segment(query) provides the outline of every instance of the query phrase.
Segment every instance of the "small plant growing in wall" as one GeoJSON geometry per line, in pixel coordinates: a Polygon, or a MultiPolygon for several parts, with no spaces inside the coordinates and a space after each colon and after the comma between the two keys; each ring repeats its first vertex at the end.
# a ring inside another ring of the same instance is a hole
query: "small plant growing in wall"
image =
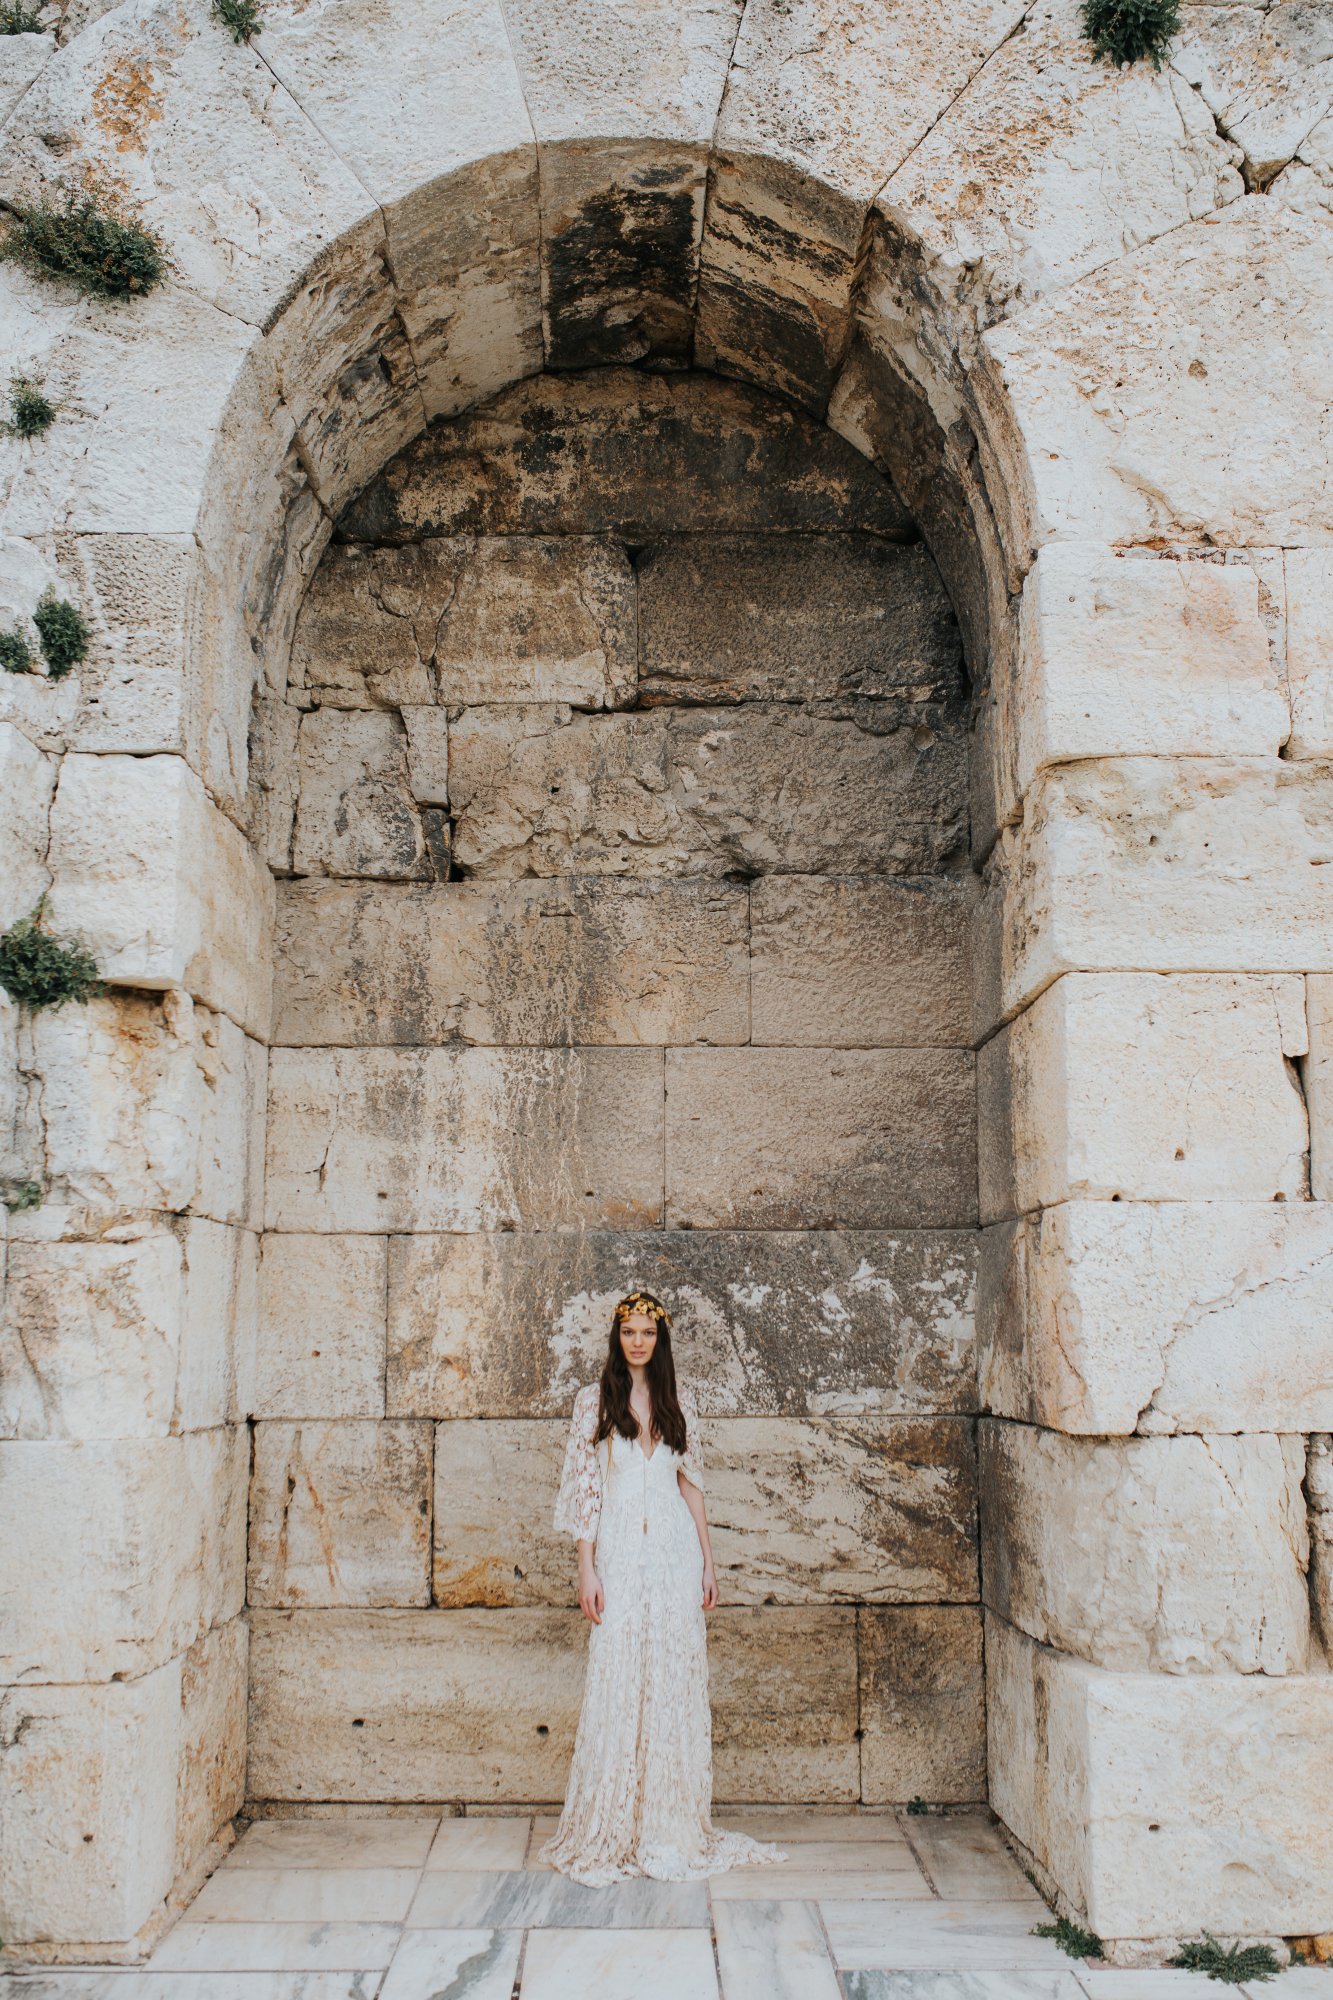
{"type": "Polygon", "coordinates": [[[0,632],[0,669],[12,674],[25,674],[31,672],[36,662],[33,648],[25,633],[17,626],[7,631],[0,632]]]}
{"type": "Polygon", "coordinates": [[[1103,1957],[1102,1941],[1094,1934],[1064,1917],[1059,1917],[1055,1921],[1034,1926],[1031,1934],[1052,1940],[1061,1951],[1076,1959],[1099,1959],[1103,1957]]]}
{"type": "Polygon", "coordinates": [[[1242,1947],[1237,1941],[1225,1948],[1209,1933],[1205,1932],[1200,1940],[1183,1943],[1179,1953],[1167,1962],[1170,1966],[1204,1973],[1211,1979],[1231,1984],[1272,1979],[1282,1968],[1270,1946],[1260,1944],[1242,1947]]]}
{"type": "Polygon", "coordinates": [[[16,373],[10,376],[9,395],[9,417],[1,427],[9,435],[22,439],[31,439],[41,435],[55,422],[57,407],[45,396],[41,380],[16,373]]]}
{"type": "Polygon", "coordinates": [[[1155,69],[1161,68],[1171,41],[1180,27],[1179,0],[1084,0],[1081,21],[1084,34],[1094,45],[1095,56],[1107,58],[1119,68],[1147,57],[1155,69]]]}
{"type": "Polygon", "coordinates": [[[42,1205],[43,1191],[40,1181],[26,1180],[22,1182],[11,1183],[3,1199],[3,1206],[11,1214],[38,1208],[42,1205]]]}
{"type": "Polygon", "coordinates": [[[24,4],[24,0],[0,0],[0,35],[15,35],[44,32],[38,11],[24,4]]]}
{"type": "Polygon", "coordinates": [[[44,898],[28,917],[21,918],[0,936],[0,985],[19,1006],[31,1010],[60,1007],[68,1003],[84,1004],[105,990],[93,954],[79,938],[51,932],[44,923],[44,898]]]}
{"type": "Polygon", "coordinates": [[[254,35],[262,30],[262,9],[257,0],[213,0],[213,12],[220,21],[231,33],[235,43],[248,43],[254,35]]]}
{"type": "Polygon", "coordinates": [[[56,597],[53,590],[47,589],[32,615],[51,679],[62,679],[87,657],[90,632],[83,616],[71,602],[56,597]]]}
{"type": "Polygon", "coordinates": [[[166,276],[167,262],[162,239],[129,210],[120,195],[94,179],[79,187],[68,187],[51,197],[44,195],[30,203],[18,201],[9,204],[14,224],[0,254],[42,279],[67,281],[84,294],[120,300],[145,295],[166,276]]]}
{"type": "Polygon", "coordinates": [[[905,1809],[909,1816],[921,1816],[926,1814],[928,1810],[927,1803],[921,1795],[917,1793],[908,1802],[905,1809]]]}

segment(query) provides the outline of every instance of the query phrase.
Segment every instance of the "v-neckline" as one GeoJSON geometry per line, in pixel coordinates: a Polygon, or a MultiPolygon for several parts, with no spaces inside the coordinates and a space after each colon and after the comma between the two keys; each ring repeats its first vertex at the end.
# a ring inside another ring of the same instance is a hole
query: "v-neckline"
{"type": "Polygon", "coordinates": [[[662,1442],[660,1437],[655,1444],[652,1452],[645,1452],[640,1437],[636,1437],[633,1441],[643,1457],[646,1464],[650,1464],[662,1442]]]}

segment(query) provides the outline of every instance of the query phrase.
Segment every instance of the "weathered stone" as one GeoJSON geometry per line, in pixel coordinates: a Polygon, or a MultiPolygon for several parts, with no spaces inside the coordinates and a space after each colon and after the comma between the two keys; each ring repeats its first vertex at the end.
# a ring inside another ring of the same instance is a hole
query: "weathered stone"
{"type": "Polygon", "coordinates": [[[740,386],[707,376],[625,371],[540,376],[416,440],[341,514],[338,533],[346,541],[403,543],[425,536],[471,534],[605,534],[641,544],[664,534],[694,531],[704,517],[716,533],[857,531],[914,540],[914,527],[890,485],[852,446],[781,402],[758,402],[740,386]]]}
{"type": "Polygon", "coordinates": [[[25,32],[5,36],[0,46],[0,122],[5,119],[32,85],[55,51],[55,44],[50,36],[41,32],[25,32]]]}
{"type": "Polygon", "coordinates": [[[853,1231],[668,1231],[652,1233],[505,1234],[398,1238],[390,1245],[388,1403],[390,1414],[451,1417],[567,1417],[577,1389],[600,1374],[614,1303],[636,1285],[648,1285],[674,1313],[678,1369],[696,1381],[703,1408],[718,1415],[922,1414],[973,1410],[972,1309],[974,1238],[967,1231],[893,1235],[853,1231]]]}
{"type": "Polygon", "coordinates": [[[1292,0],[1268,12],[1228,5],[1192,5],[1172,49],[1171,64],[1198,92],[1220,131],[1243,151],[1248,185],[1264,189],[1297,152],[1308,136],[1333,107],[1333,38],[1327,8],[1314,0],[1292,0]]]}
{"type": "Polygon", "coordinates": [[[1333,774],[1322,763],[1138,757],[1070,766],[1045,772],[1030,793],[1022,828],[1005,835],[990,870],[988,930],[996,937],[978,1005],[981,1029],[1022,1005],[1062,971],[1295,972],[1333,969],[1333,893],[1321,864],[1333,838],[1333,774]]]}
{"type": "Polygon", "coordinates": [[[253,1365],[257,1295],[258,1237],[251,1229],[230,1227],[193,1215],[184,1219],[179,1230],[183,1259],[183,1301],[174,1426],[181,1431],[210,1428],[249,1414],[249,1398],[241,1395],[253,1365]]]}
{"type": "Polygon", "coordinates": [[[1316,1201],[1328,1200],[1333,1189],[1333,976],[1312,974],[1305,982],[1309,1048],[1303,1076],[1304,1094],[1309,1116],[1311,1193],[1316,1201]]]}
{"type": "Polygon", "coordinates": [[[436,698],[431,663],[434,624],[453,593],[468,544],[441,540],[399,550],[370,551],[334,545],[327,549],[302,603],[292,642],[288,685],[300,694],[312,696],[323,709],[368,709],[430,703],[436,698]]]}
{"type": "Polygon", "coordinates": [[[745,887],[713,881],[652,882],[568,877],[537,882],[459,883],[428,887],[290,883],[278,889],[274,1041],[294,1045],[454,1042],[543,1045],[741,1043],[749,1036],[748,904],[745,887]]]}
{"type": "Polygon", "coordinates": [[[1065,975],[981,1049],[977,1065],[983,1222],[1074,1198],[1172,1201],[1301,1199],[1308,1191],[1306,1108],[1287,1059],[1305,1052],[1304,983],[1293,977],[1173,974],[1065,975]]]}
{"type": "MultiPolygon", "coordinates": [[[[407,737],[407,769],[409,790],[418,805],[448,806],[448,711],[442,708],[408,705],[400,712],[407,737]]],[[[443,846],[443,834],[436,834],[437,846],[443,846]]],[[[429,821],[427,826],[438,826],[438,821],[429,821]]]]}
{"type": "Polygon", "coordinates": [[[662,1212],[662,1057],[651,1050],[384,1050],[274,1050],[270,1060],[268,1225],[282,1230],[311,1231],[574,1227],[584,1225],[656,1227],[662,1212]]]}
{"type": "Polygon", "coordinates": [[[1290,759],[1333,757],[1333,555],[1327,549],[1311,548],[1284,552],[1286,659],[1292,725],[1284,755],[1290,759]]]}
{"type": "Polygon", "coordinates": [[[933,561],[922,544],[906,550],[870,535],[805,537],[793,541],[762,535],[679,538],[647,548],[636,565],[639,587],[640,693],[650,703],[802,700],[817,697],[898,695],[913,701],[950,702],[964,693],[956,623],[933,561]]]}
{"type": "Polygon", "coordinates": [[[406,734],[398,716],[383,710],[357,712],[326,707],[302,718],[299,755],[300,778],[292,864],[299,874],[326,874],[393,879],[429,879],[441,872],[409,785],[406,734]]]}
{"type": "MultiPolygon", "coordinates": [[[[69,587],[58,571],[49,539],[21,539],[15,534],[0,534],[0,629],[18,633],[29,644],[38,671],[0,675],[0,718],[40,749],[58,752],[64,748],[79,705],[81,674],[73,674],[52,681],[41,660],[40,641],[32,616],[46,590],[66,595],[69,587]]],[[[17,456],[20,446],[0,429],[0,503],[4,494],[9,454],[17,456]]],[[[4,308],[10,303],[0,290],[0,325],[10,319],[4,308]]]]}
{"type": "Polygon", "coordinates": [[[1333,1438],[1328,1433],[1310,1438],[1305,1487],[1309,1503],[1309,1525],[1311,1544],[1310,1581],[1311,1614],[1315,1633],[1327,1656],[1333,1646],[1333,1438]]]}
{"type": "Polygon", "coordinates": [[[257,1228],[262,1210],[267,1069],[267,1053],[264,1046],[243,1033],[226,1015],[197,1006],[193,1011],[193,1054],[202,1082],[197,1175],[192,1211],[219,1221],[257,1228]]]}
{"type": "Polygon", "coordinates": [[[969,1803],[986,1798],[986,1732],[981,1613],[972,1607],[917,1606],[898,1608],[866,1608],[858,1614],[861,1736],[861,1799],[865,1804],[900,1803],[919,1797],[933,1803],[969,1803]]]}
{"type": "MultiPolygon", "coordinates": [[[[971,1428],[956,1420],[803,1422],[769,1418],[726,1418],[707,1422],[704,1435],[704,1482],[722,1599],[729,1604],[864,1602],[893,1603],[973,1597],[977,1588],[971,1428]]],[[[572,1604],[577,1596],[570,1539],[549,1526],[568,1428],[564,1423],[503,1421],[442,1423],[436,1436],[434,1596],[439,1605],[572,1604]]]]}
{"type": "Polygon", "coordinates": [[[252,1398],[242,1413],[259,1418],[380,1417],[384,1411],[385,1273],[388,1245],[382,1238],[272,1235],[263,1237],[259,1274],[258,1327],[252,1398]]]}
{"type": "Polygon", "coordinates": [[[1141,63],[1124,69],[1091,60],[1075,0],[1043,0],[1024,16],[1022,31],[1003,42],[889,181],[877,204],[925,272],[933,307],[953,336],[966,343],[1007,309],[1019,308],[1184,223],[1212,212],[1243,194],[1238,151],[1221,138],[1207,109],[1179,75],[1141,63]]]}
{"type": "Polygon", "coordinates": [[[172,1234],[146,1234],[136,1240],[87,1243],[10,1243],[0,1336],[0,1436],[19,1439],[166,1436],[171,1428],[175,1406],[182,1314],[180,1245],[172,1234]]]}
{"type": "Polygon", "coordinates": [[[97,1442],[5,1442],[0,1445],[0,1502],[11,1529],[0,1543],[0,1577],[6,1609],[0,1631],[0,1673],[5,1681],[105,1680],[148,1673],[241,1609],[244,1593],[246,1439],[242,1433],[219,1430],[176,1437],[97,1442]]]}
{"type": "Polygon", "coordinates": [[[254,1429],[247,1602],[263,1607],[425,1605],[430,1604],[431,1492],[431,1425],[424,1423],[343,1420],[336,1422],[261,1422],[254,1429]]]}
{"type": "Polygon", "coordinates": [[[986,427],[1003,462],[990,492],[1005,499],[1004,539],[1016,561],[1051,538],[1134,544],[1164,537],[1224,546],[1300,546],[1325,540],[1333,526],[1333,495],[1325,473],[1329,418],[1323,391],[1322,351],[1307,335],[1328,318],[1333,282],[1322,225],[1256,195],[1234,202],[1216,219],[1188,225],[1078,281],[983,336],[983,365],[968,378],[986,413],[1000,420],[986,427]],[[1014,454],[1009,439],[1041,435],[1040,450],[1014,454]],[[1210,300],[1205,326],[1198,303],[1210,300]]]}
{"type": "Polygon", "coordinates": [[[7,861],[0,893],[0,932],[31,913],[51,884],[46,862],[49,811],[55,785],[55,765],[16,726],[0,721],[0,838],[7,861]]]}
{"type": "Polygon", "coordinates": [[[50,1942],[99,1943],[128,1940],[154,1915],[172,1885],[181,1730],[182,1664],[175,1660],[139,1678],[102,1685],[37,1685],[7,1689],[0,1701],[0,1922],[8,1946],[50,1942]]]}
{"type": "Polygon", "coordinates": [[[1227,1935],[1299,1935],[1325,1926],[1333,1855],[1323,1799],[1333,1778],[1333,1676],[1189,1675],[1110,1673],[1037,1645],[992,1614],[986,1622],[991,1793],[995,1810],[1042,1867],[1055,1876],[1074,1913],[1104,1939],[1189,1938],[1202,1928],[1227,1935]]]}
{"type": "Polygon", "coordinates": [[[751,890],[751,1039],[757,1044],[827,1046],[954,1046],[970,1042],[970,933],[973,903],[971,879],[901,882],[772,876],[755,882],[751,890]]]}
{"type": "Polygon", "coordinates": [[[280,876],[290,873],[299,777],[298,748],[302,712],[286,701],[256,696],[249,739],[248,790],[245,807],[245,827],[256,848],[271,870],[280,876]]]}
{"type": "Polygon", "coordinates": [[[793,872],[924,874],[956,867],[965,839],[965,745],[958,715],[935,704],[849,700],[801,708],[771,704],[588,716],[548,704],[463,710],[450,726],[450,790],[456,816],[455,853],[468,872],[490,876],[561,873],[658,875],[793,872]]]}
{"type": "Polygon", "coordinates": [[[190,1868],[244,1803],[246,1754],[248,1625],[244,1617],[237,1617],[204,1636],[181,1660],[181,1735],[175,1821],[177,1874],[190,1868]]]}
{"type": "Polygon", "coordinates": [[[1302,1484],[1305,1470],[1305,1440],[1271,1435],[1074,1440],[1024,1425],[983,1421],[978,1438],[986,1605],[1042,1642],[1116,1671],[1298,1673],[1306,1667],[1309,1649],[1308,1540],[1302,1484]]]}
{"type": "Polygon", "coordinates": [[[216,710],[225,706],[210,671],[214,636],[205,623],[203,565],[192,538],[112,534],[56,538],[60,564],[89,629],[88,656],[78,669],[79,706],[70,731],[72,748],[103,753],[179,752],[201,775],[215,797],[234,803],[244,786],[244,743],[231,745],[216,710]]]}
{"type": "Polygon", "coordinates": [[[673,1228],[950,1227],[971,1223],[977,1211],[973,1060],[969,1052],[933,1049],[814,1051],[752,1049],[667,1051],[666,1169],[668,1225],[673,1228]]]}
{"type": "Polygon", "coordinates": [[[1333,1206],[1304,1202],[1109,1203],[1069,1202],[983,1233],[978,1306],[981,1404],[995,1413],[1071,1433],[1302,1432],[1333,1425],[1333,1206]]]}
{"type": "MultiPolygon", "coordinates": [[[[587,1626],[578,1611],[532,1610],[256,1612],[252,1623],[250,1796],[259,1799],[543,1801],[563,1796],[581,1695],[587,1626]]],[[[843,1606],[813,1609],[721,1610],[710,1619],[715,1799],[763,1802],[851,1800],[857,1796],[856,1612],[843,1606]]]]}
{"type": "Polygon", "coordinates": [[[267,1032],[271,979],[267,940],[271,932],[273,891],[268,872],[247,841],[208,799],[199,780],[180,758],[74,755],[64,758],[52,813],[49,864],[55,882],[48,908],[55,927],[83,932],[105,977],[115,983],[152,989],[183,988],[260,1036],[267,1032]]]}
{"type": "Polygon", "coordinates": [[[1289,710],[1272,663],[1259,613],[1257,582],[1249,568],[1197,562],[1129,560],[1095,546],[1055,543],[1045,547],[1024,586],[1016,684],[1001,688],[1011,778],[1002,810],[1012,811],[1044,767],[1094,758],[1274,756],[1289,733],[1289,710]]]}
{"type": "Polygon", "coordinates": [[[1333,120],[1326,116],[1313,129],[1303,143],[1296,157],[1274,180],[1270,189],[1276,198],[1302,214],[1323,222],[1333,210],[1333,120]]]}

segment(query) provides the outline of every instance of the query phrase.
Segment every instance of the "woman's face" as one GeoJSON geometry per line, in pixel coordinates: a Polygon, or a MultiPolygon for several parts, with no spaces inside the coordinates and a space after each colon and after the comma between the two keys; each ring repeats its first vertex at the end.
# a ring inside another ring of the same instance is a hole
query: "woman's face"
{"type": "Polygon", "coordinates": [[[620,1323],[620,1338],[625,1359],[632,1368],[645,1367],[652,1357],[658,1338],[656,1322],[651,1313],[637,1312],[625,1317],[620,1323]]]}

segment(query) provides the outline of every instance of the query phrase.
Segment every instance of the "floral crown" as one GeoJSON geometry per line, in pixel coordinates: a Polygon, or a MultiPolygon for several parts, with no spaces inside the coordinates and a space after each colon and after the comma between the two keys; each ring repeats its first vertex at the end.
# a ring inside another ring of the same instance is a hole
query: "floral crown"
{"type": "Polygon", "coordinates": [[[671,1323],[671,1314],[654,1296],[641,1290],[635,1290],[623,1297],[614,1308],[613,1319],[618,1322],[636,1313],[648,1313],[665,1324],[669,1330],[671,1323]]]}

